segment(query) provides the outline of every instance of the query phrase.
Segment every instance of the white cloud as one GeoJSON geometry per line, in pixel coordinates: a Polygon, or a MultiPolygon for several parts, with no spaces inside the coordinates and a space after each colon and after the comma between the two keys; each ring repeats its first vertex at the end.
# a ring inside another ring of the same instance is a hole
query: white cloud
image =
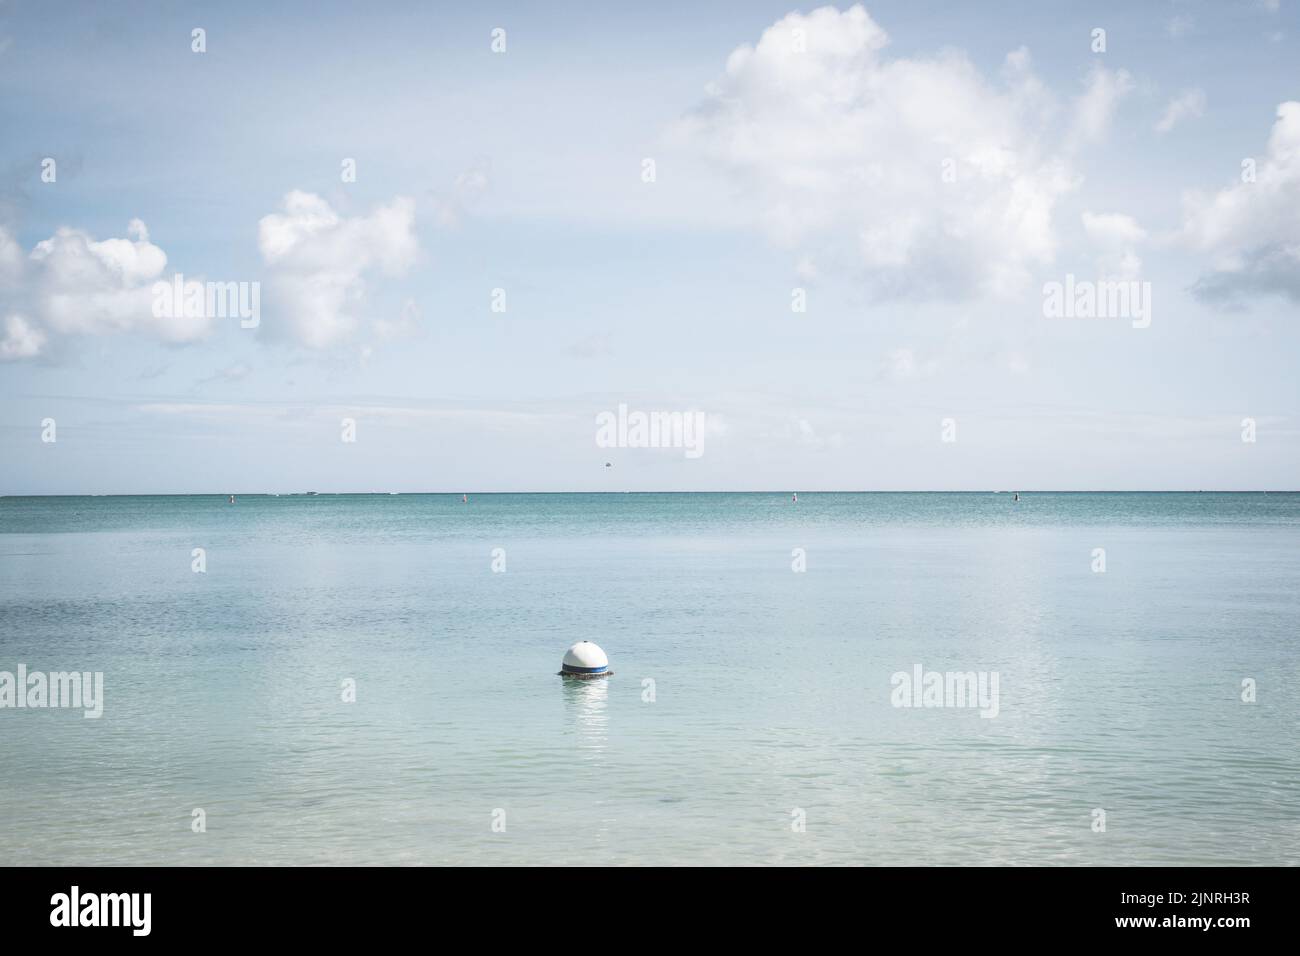
{"type": "Polygon", "coordinates": [[[1164,113],[1155,126],[1155,130],[1162,133],[1170,132],[1179,122],[1185,119],[1200,117],[1204,111],[1206,100],[1204,92],[1198,88],[1189,90],[1171,100],[1167,106],[1164,113]]]}
{"type": "Polygon", "coordinates": [[[148,334],[168,343],[192,342],[208,334],[212,321],[204,317],[158,317],[153,314],[153,282],[161,277],[168,260],[164,250],[151,242],[144,222],[134,218],[128,225],[127,237],[97,240],[84,230],[61,226],[53,236],[38,243],[24,259],[14,238],[0,228],[0,304],[6,311],[4,344],[0,349],[0,359],[31,358],[44,353],[57,339],[134,332],[148,334]]]}
{"type": "Polygon", "coordinates": [[[1147,233],[1132,216],[1118,213],[1096,214],[1086,211],[1081,216],[1086,235],[1096,242],[1109,245],[1133,245],[1146,239],[1147,233]]]}
{"type": "Polygon", "coordinates": [[[45,334],[31,325],[23,316],[15,314],[5,319],[4,335],[0,342],[0,360],[11,360],[31,358],[40,354],[46,342],[45,334]]]}
{"type": "Polygon", "coordinates": [[[376,269],[391,276],[403,273],[413,262],[419,249],[414,230],[414,201],[400,196],[366,216],[342,217],[322,197],[295,190],[284,197],[283,212],[270,214],[259,220],[258,247],[268,268],[266,291],[271,307],[263,324],[269,334],[287,337],[310,348],[327,348],[347,340],[357,328],[366,293],[365,273],[376,269]]]}
{"type": "MultiPolygon", "coordinates": [[[[1057,103],[1033,72],[1025,49],[1011,52],[999,77],[986,77],[961,52],[945,51],[932,55],[888,56],[888,36],[860,5],[843,12],[831,7],[785,16],[763,32],[756,45],[742,45],[729,55],[723,75],[707,89],[706,100],[675,126],[673,140],[717,165],[740,192],[755,221],[773,241],[820,267],[861,271],[875,293],[949,296],[1011,293],[1023,288],[1034,270],[1053,258],[1058,243],[1051,219],[1057,199],[1077,185],[1054,127],[1057,103]]],[[[1067,141],[1070,146],[1103,136],[1116,103],[1133,85],[1127,73],[1096,70],[1079,102],[1067,141]]]]}
{"type": "Polygon", "coordinates": [[[1184,198],[1183,240],[1211,257],[1211,270],[1201,276],[1192,290],[1201,298],[1212,301],[1232,302],[1255,294],[1276,293],[1300,302],[1300,219],[1295,215],[1300,206],[1300,102],[1290,101],[1279,105],[1264,157],[1254,160],[1253,182],[1244,170],[1242,180],[1211,195],[1192,193],[1184,198]]]}
{"type": "Polygon", "coordinates": [[[1085,210],[1081,217],[1085,233],[1091,242],[1100,250],[1098,265],[1099,278],[1133,279],[1139,275],[1142,263],[1137,253],[1137,247],[1147,239],[1147,233],[1132,216],[1119,213],[1095,214],[1085,210]]]}
{"type": "Polygon", "coordinates": [[[4,228],[0,226],[0,291],[16,286],[22,276],[23,262],[23,252],[21,247],[17,242],[4,228]]]}
{"type": "MultiPolygon", "coordinates": [[[[48,352],[55,343],[72,337],[134,332],[146,334],[167,343],[190,343],[208,335],[216,319],[177,308],[174,315],[154,316],[154,283],[172,278],[163,274],[169,260],[163,249],[151,242],[145,223],[135,218],[128,225],[126,237],[98,240],[83,229],[62,227],[25,255],[8,231],[0,227],[0,314],[3,318],[0,360],[30,359],[48,352]]],[[[312,348],[324,348],[350,337],[365,299],[365,274],[373,270],[396,275],[407,269],[417,255],[413,201],[400,197],[364,216],[341,217],[320,197],[296,191],[286,196],[283,212],[265,216],[259,223],[259,248],[268,268],[265,286],[273,307],[271,327],[312,348]]],[[[380,323],[376,332],[384,339],[410,333],[414,317],[405,310],[399,322],[380,323]]]]}
{"type": "Polygon", "coordinates": [[[1095,64],[1087,77],[1085,92],[1076,100],[1075,118],[1070,140],[1071,144],[1075,146],[1098,141],[1105,135],[1121,100],[1131,92],[1134,84],[1131,75],[1124,69],[1110,70],[1095,64]]]}
{"type": "Polygon", "coordinates": [[[531,408],[497,407],[450,404],[407,405],[397,406],[385,404],[314,402],[277,403],[271,402],[147,402],[132,406],[135,410],[152,415],[183,418],[214,423],[232,423],[250,426],[264,426],[269,422],[337,422],[341,417],[354,416],[364,419],[402,424],[424,421],[441,421],[465,424],[473,428],[526,431],[550,423],[571,424],[581,418],[585,423],[587,416],[568,411],[548,411],[531,408]]]}

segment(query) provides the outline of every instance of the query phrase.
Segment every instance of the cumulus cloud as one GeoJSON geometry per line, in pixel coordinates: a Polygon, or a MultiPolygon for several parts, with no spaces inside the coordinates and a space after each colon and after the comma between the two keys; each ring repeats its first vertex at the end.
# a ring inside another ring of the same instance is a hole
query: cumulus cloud
{"type": "Polygon", "coordinates": [[[263,326],[268,334],[287,338],[314,349],[324,349],[348,340],[359,326],[366,293],[365,274],[376,270],[389,275],[402,274],[413,262],[419,249],[414,230],[414,201],[400,196],[366,216],[345,217],[336,212],[323,197],[295,190],[284,198],[282,211],[265,216],[259,221],[258,245],[268,269],[265,292],[270,305],[263,326]]]}
{"type": "Polygon", "coordinates": [[[191,342],[203,337],[210,330],[211,320],[202,316],[155,317],[152,287],[167,265],[167,255],[151,241],[144,222],[134,218],[128,225],[127,237],[97,240],[85,230],[62,227],[23,256],[21,248],[9,233],[0,227],[0,309],[4,315],[4,335],[0,342],[0,359],[25,359],[44,354],[52,344],[72,337],[141,332],[170,343],[191,342]]]}
{"type": "Polygon", "coordinates": [[[1134,245],[1146,238],[1147,233],[1132,216],[1119,213],[1096,214],[1086,211],[1081,216],[1086,236],[1097,242],[1109,245],[1134,245]]]}
{"type": "Polygon", "coordinates": [[[1141,262],[1136,248],[1147,239],[1147,233],[1132,216],[1119,213],[1095,214],[1085,210],[1081,217],[1085,234],[1099,251],[1098,272],[1101,279],[1134,279],[1140,274],[1141,262]]]}
{"type": "Polygon", "coordinates": [[[1033,270],[1052,259],[1058,246],[1051,215],[1059,198],[1078,184],[1068,162],[1069,149],[1103,135],[1116,105],[1133,83],[1124,71],[1095,70],[1062,133],[1056,100],[1034,73],[1025,49],[1010,53],[999,76],[987,77],[961,52],[890,56],[887,34],[860,5],[843,12],[831,7],[786,16],[764,31],[756,44],[740,46],[729,55],[723,75],[706,89],[706,99],[674,127],[673,140],[724,171],[765,233],[800,261],[861,272],[875,293],[960,297],[975,293],[1009,294],[1024,288],[1033,270]]]}
{"type": "Polygon", "coordinates": [[[1069,141],[1075,146],[1098,141],[1106,134],[1120,101],[1131,92],[1134,84],[1131,75],[1124,69],[1110,70],[1095,63],[1088,76],[1085,91],[1077,98],[1074,122],[1069,141]]]}
{"type": "Polygon", "coordinates": [[[1194,192],[1184,198],[1183,240],[1211,257],[1211,268],[1196,281],[1192,292],[1204,300],[1232,304],[1259,294],[1278,294],[1300,302],[1300,218],[1295,213],[1300,207],[1300,101],[1280,103],[1264,157],[1244,163],[1241,181],[1210,195],[1194,192]]]}
{"type": "Polygon", "coordinates": [[[1156,132],[1164,133],[1168,132],[1185,119],[1200,117],[1204,111],[1206,100],[1204,92],[1198,88],[1189,90],[1171,100],[1167,106],[1160,120],[1156,123],[1155,128],[1156,132]]]}
{"type": "Polygon", "coordinates": [[[17,242],[4,228],[0,226],[0,292],[15,287],[22,276],[24,254],[21,247],[17,242]]]}
{"type": "Polygon", "coordinates": [[[0,360],[11,360],[32,358],[40,354],[45,346],[46,334],[34,327],[22,315],[12,314],[5,319],[3,336],[0,340],[0,360]]]}
{"type": "MultiPolygon", "coordinates": [[[[148,229],[140,219],[132,219],[126,237],[97,239],[84,229],[61,227],[26,253],[9,232],[0,226],[0,360],[30,359],[49,353],[57,344],[76,337],[135,332],[169,343],[189,343],[206,337],[217,318],[207,309],[155,309],[155,283],[173,281],[164,271],[169,261],[164,250],[150,240],[148,229]]],[[[318,196],[294,191],[285,198],[283,210],[261,218],[257,242],[267,269],[266,290],[273,306],[271,330],[313,348],[325,348],[350,337],[366,300],[365,275],[373,271],[399,275],[415,259],[414,202],[400,197],[364,216],[343,217],[318,196]]],[[[381,323],[376,332],[383,338],[409,333],[413,318],[405,311],[399,323],[381,323]]]]}

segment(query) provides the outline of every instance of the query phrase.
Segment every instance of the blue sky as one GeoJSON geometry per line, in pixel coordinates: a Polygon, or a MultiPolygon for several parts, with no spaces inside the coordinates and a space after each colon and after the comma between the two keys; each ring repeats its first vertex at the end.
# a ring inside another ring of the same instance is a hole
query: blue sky
{"type": "Polygon", "coordinates": [[[1293,1],[966,5],[916,2],[793,8],[785,3],[588,5],[310,4],[44,4],[0,1],[0,493],[787,489],[1294,488],[1300,468],[1297,307],[1300,294],[1300,104],[1300,21],[1293,1]],[[594,419],[622,403],[647,411],[703,411],[710,422],[700,458],[673,448],[598,448],[594,419]],[[262,301],[256,330],[224,316],[160,321],[150,311],[153,282],[180,273],[204,281],[258,283],[262,301]],[[1067,277],[1150,284],[1150,322],[1045,316],[1044,287],[1067,277]],[[341,419],[356,420],[356,442],[341,442],[341,419]],[[192,29],[206,30],[206,53],[192,51],[192,29]],[[57,422],[57,442],[41,441],[45,418],[57,422]],[[356,182],[342,181],[343,160],[356,160],[356,182]],[[492,52],[493,29],[505,30],[506,51],[492,52]],[[493,289],[505,289],[506,311],[492,311],[493,289]],[[1255,421],[1256,442],[1242,442],[1244,418],[1255,421]],[[956,441],[941,441],[943,419],[954,420],[956,441]]]}

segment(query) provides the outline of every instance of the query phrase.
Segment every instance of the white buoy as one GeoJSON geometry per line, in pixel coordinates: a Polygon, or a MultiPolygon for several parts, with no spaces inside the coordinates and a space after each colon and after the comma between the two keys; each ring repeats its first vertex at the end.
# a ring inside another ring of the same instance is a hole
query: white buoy
{"type": "Polygon", "coordinates": [[[607,655],[599,646],[589,641],[584,640],[572,645],[564,654],[560,676],[576,679],[591,679],[609,676],[612,672],[609,668],[607,655]]]}

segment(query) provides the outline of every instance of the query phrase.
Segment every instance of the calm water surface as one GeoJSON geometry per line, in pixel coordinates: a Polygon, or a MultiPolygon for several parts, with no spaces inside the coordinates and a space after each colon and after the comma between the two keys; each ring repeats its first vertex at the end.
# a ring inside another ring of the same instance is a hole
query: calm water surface
{"type": "Polygon", "coordinates": [[[241,497],[233,507],[222,497],[0,498],[0,669],[103,671],[106,699],[101,720],[68,710],[0,709],[0,864],[411,863],[1280,864],[1300,859],[1300,494],[943,494],[772,494],[486,495],[241,497]],[[921,664],[926,670],[998,672],[1000,713],[891,707],[891,675],[921,664]],[[616,675],[602,682],[565,682],[555,675],[565,646],[585,637],[605,647],[616,675]],[[206,548],[207,573],[191,572],[192,548],[206,548]],[[1241,702],[1243,678],[1257,681],[1257,703],[1241,702]],[[190,832],[193,809],[206,811],[207,833],[190,832]],[[492,549],[505,549],[506,573],[492,573],[492,549]],[[1093,549],[1105,548],[1107,573],[1093,573],[1093,549]],[[1093,808],[1106,810],[1106,833],[1092,832],[1093,808]],[[356,680],[356,703],[340,700],[343,680],[356,680]],[[805,549],[807,572],[792,572],[793,549],[805,549]],[[791,830],[794,810],[806,813],[806,833],[791,830]],[[496,809],[505,810],[505,833],[491,829],[496,809]]]}

